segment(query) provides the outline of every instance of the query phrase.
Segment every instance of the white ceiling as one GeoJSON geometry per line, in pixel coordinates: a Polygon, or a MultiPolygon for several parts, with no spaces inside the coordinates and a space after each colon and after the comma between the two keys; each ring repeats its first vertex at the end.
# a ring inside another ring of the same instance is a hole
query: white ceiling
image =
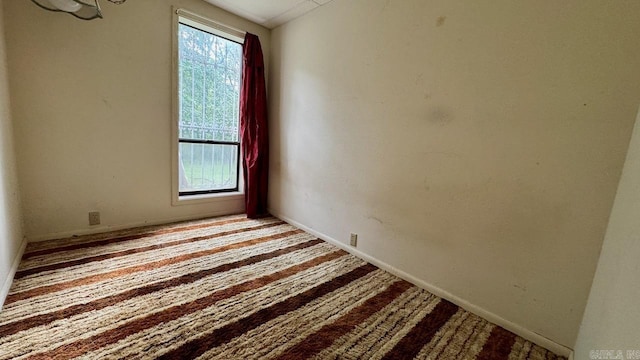
{"type": "Polygon", "coordinates": [[[205,0],[205,1],[242,17],[271,29],[296,18],[318,7],[328,3],[333,0],[205,0]]]}

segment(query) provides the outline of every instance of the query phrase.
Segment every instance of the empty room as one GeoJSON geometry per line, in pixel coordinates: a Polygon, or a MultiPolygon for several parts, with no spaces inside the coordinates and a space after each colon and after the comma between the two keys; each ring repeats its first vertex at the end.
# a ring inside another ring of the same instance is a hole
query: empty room
{"type": "Polygon", "coordinates": [[[640,115],[640,0],[0,0],[0,360],[24,359],[640,359],[640,115]]]}

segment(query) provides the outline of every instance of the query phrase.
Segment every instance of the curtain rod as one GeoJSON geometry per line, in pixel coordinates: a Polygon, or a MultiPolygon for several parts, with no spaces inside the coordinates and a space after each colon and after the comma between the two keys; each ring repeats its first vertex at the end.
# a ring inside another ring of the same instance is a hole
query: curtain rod
{"type": "Polygon", "coordinates": [[[200,22],[204,24],[217,29],[225,32],[230,33],[240,38],[244,38],[247,32],[243,30],[232,27],[219,22],[199,15],[184,9],[179,8],[175,10],[177,15],[183,15],[187,17],[200,22]]]}

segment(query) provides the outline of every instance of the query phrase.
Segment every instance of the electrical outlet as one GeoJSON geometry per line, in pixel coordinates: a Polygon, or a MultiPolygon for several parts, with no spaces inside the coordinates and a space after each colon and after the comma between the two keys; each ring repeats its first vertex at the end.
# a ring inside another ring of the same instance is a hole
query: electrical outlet
{"type": "Polygon", "coordinates": [[[99,225],[100,223],[100,212],[89,212],[88,216],[89,218],[89,225],[99,225]]]}
{"type": "Polygon", "coordinates": [[[354,247],[357,247],[357,241],[358,235],[355,233],[351,233],[350,238],[350,245],[354,247]]]}

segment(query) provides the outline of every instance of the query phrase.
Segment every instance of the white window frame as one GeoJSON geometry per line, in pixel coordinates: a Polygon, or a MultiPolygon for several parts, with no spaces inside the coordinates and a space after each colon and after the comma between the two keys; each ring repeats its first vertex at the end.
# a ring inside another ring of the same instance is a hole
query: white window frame
{"type": "Polygon", "coordinates": [[[239,159],[240,165],[238,171],[238,191],[214,193],[197,195],[180,196],[179,188],[179,173],[178,169],[179,143],[178,135],[179,129],[179,79],[178,74],[179,70],[178,37],[179,24],[181,23],[198,28],[216,35],[241,44],[244,43],[245,32],[219,23],[213,20],[206,18],[184,9],[173,7],[172,76],[172,114],[171,139],[172,143],[171,152],[172,206],[214,202],[240,200],[244,200],[244,181],[242,161],[242,146],[240,146],[239,159]]]}

